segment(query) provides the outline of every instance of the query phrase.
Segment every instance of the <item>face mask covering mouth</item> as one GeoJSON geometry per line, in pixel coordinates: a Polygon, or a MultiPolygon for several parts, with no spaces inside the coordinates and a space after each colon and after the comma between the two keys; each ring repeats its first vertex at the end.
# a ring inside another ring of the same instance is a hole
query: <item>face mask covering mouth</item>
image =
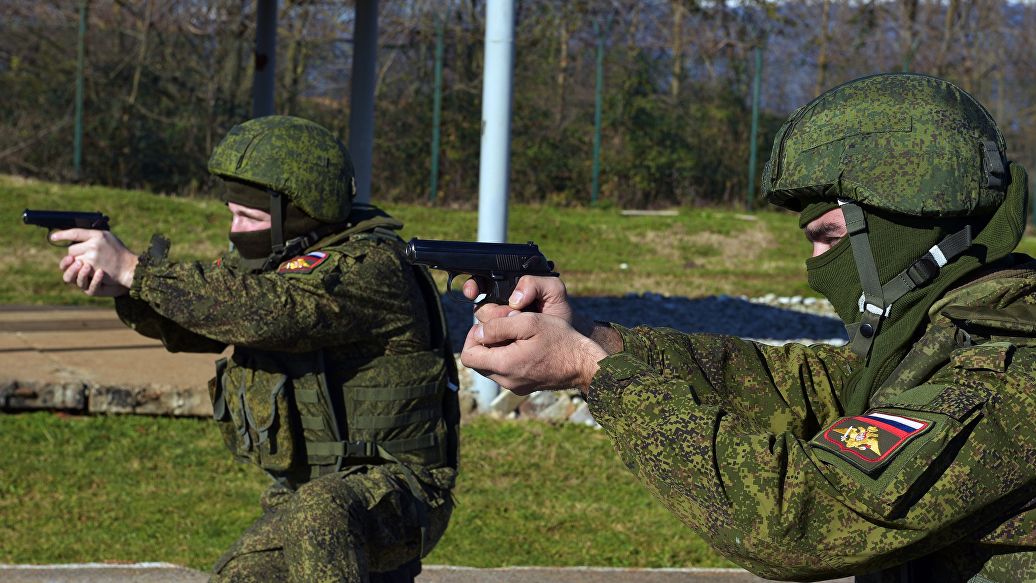
{"type": "Polygon", "coordinates": [[[231,242],[242,258],[247,259],[263,259],[269,256],[272,252],[271,229],[267,228],[262,230],[239,232],[231,232],[228,237],[231,242]]]}
{"type": "Polygon", "coordinates": [[[821,255],[806,260],[807,281],[810,288],[827,298],[838,315],[847,326],[857,323],[860,319],[859,302],[862,290],[848,237],[845,237],[821,255]]]}

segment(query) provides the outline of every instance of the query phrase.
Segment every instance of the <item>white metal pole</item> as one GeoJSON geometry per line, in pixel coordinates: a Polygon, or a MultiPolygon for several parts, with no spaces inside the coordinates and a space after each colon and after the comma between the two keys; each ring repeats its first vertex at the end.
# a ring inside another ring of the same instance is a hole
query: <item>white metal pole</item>
{"type": "MultiPolygon", "coordinates": [[[[482,105],[482,130],[480,155],[478,240],[482,242],[507,242],[507,212],[514,47],[514,29],[515,9],[513,0],[487,0],[482,105]]],[[[475,373],[474,389],[479,408],[485,412],[499,392],[499,385],[475,373]]]]}
{"type": "Polygon", "coordinates": [[[375,110],[374,101],[376,73],[378,31],[378,0],[356,0],[355,7],[354,38],[350,103],[348,146],[354,166],[356,181],[358,202],[369,202],[371,195],[371,177],[375,110]]]}

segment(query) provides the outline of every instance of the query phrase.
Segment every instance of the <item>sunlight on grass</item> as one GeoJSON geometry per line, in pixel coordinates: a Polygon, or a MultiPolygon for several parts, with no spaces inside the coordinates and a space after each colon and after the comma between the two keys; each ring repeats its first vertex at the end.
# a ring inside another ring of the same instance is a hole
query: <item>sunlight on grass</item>
{"type": "MultiPolygon", "coordinates": [[[[164,561],[206,570],[259,513],[258,498],[268,480],[257,468],[231,462],[212,421],[134,416],[80,417],[48,413],[0,415],[0,442],[6,446],[0,467],[0,563],[56,563],[106,561],[164,561]]],[[[582,426],[479,419],[464,426],[461,475],[455,494],[458,505],[446,535],[428,558],[427,563],[490,567],[511,565],[669,567],[728,565],[650,496],[620,464],[605,434],[582,426]]]]}

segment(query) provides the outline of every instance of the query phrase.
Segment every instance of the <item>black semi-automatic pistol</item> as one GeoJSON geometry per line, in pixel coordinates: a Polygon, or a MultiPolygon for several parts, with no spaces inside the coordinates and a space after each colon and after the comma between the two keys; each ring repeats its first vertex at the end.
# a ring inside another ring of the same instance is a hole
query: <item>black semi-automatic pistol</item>
{"type": "Polygon", "coordinates": [[[462,274],[470,275],[476,282],[483,296],[474,303],[481,305],[488,302],[506,305],[520,278],[524,275],[559,277],[558,273],[554,271],[554,264],[545,257],[534,243],[520,244],[432,240],[423,240],[415,238],[407,243],[406,256],[411,263],[448,272],[447,292],[451,290],[453,279],[462,274]]]}
{"type": "Polygon", "coordinates": [[[54,245],[63,246],[50,241],[49,233],[58,230],[77,228],[109,231],[109,217],[100,212],[86,212],[39,210],[24,209],[22,217],[24,224],[39,226],[48,229],[48,242],[54,245]]]}

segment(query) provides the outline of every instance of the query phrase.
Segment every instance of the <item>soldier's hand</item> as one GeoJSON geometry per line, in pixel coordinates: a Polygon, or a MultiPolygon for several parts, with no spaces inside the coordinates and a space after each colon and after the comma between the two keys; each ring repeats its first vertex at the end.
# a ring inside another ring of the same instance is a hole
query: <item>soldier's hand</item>
{"type": "MultiPolygon", "coordinates": [[[[560,318],[571,324],[575,320],[575,315],[568,301],[567,289],[563,281],[557,277],[523,276],[519,281],[506,306],[487,303],[478,309],[475,315],[482,322],[520,311],[542,313],[560,318]]],[[[470,299],[475,299],[480,292],[476,283],[472,278],[463,285],[463,294],[470,299]]]]}
{"type": "Polygon", "coordinates": [[[85,229],[70,229],[51,233],[51,241],[70,241],[74,243],[67,248],[67,257],[91,268],[89,275],[80,274],[81,267],[72,275],[66,271],[75,264],[62,265],[62,270],[66,272],[64,278],[66,282],[74,282],[82,289],[91,295],[109,295],[92,293],[90,285],[85,286],[79,283],[87,278],[100,277],[99,283],[91,288],[95,292],[102,290],[108,292],[117,291],[110,288],[115,285],[120,286],[126,290],[132,285],[134,271],[137,264],[137,255],[131,251],[116,237],[108,231],[85,229]]]}
{"type": "Polygon", "coordinates": [[[128,293],[128,288],[119,284],[110,278],[104,271],[96,269],[92,266],[70,256],[65,255],[59,263],[59,267],[63,272],[63,280],[67,283],[74,285],[88,295],[103,297],[116,297],[128,293]]]}
{"type": "Polygon", "coordinates": [[[597,362],[607,356],[607,352],[598,344],[575,329],[562,318],[546,314],[515,312],[506,317],[494,318],[473,326],[467,336],[461,358],[464,365],[477,371],[519,395],[524,395],[541,390],[575,387],[585,390],[598,369],[597,362]]]}

